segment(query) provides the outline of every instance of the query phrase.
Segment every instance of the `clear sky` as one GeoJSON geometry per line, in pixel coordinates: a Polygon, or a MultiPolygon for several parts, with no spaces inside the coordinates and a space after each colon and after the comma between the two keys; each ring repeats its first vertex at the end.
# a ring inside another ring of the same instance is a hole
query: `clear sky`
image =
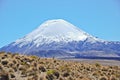
{"type": "Polygon", "coordinates": [[[120,41],[120,1],[118,0],[0,0],[0,47],[16,40],[17,39],[22,37],[30,32],[36,28],[43,22],[47,20],[54,19],[64,19],[68,21],[77,26],[83,30],[94,36],[107,40],[120,41]]]}

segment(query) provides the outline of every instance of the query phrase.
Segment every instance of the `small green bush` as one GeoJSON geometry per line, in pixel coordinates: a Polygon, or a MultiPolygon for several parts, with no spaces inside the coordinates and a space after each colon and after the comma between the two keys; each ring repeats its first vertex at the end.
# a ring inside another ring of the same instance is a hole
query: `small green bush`
{"type": "Polygon", "coordinates": [[[55,71],[53,70],[48,70],[47,73],[47,75],[53,74],[55,71]]]}

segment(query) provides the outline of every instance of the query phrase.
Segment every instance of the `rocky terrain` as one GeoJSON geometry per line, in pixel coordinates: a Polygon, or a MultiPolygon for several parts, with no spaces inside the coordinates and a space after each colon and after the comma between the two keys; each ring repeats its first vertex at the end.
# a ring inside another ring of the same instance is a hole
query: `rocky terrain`
{"type": "Polygon", "coordinates": [[[98,63],[93,64],[87,63],[83,63],[76,61],[72,61],[58,60],[53,57],[54,58],[42,58],[35,56],[30,56],[15,54],[8,53],[2,52],[0,52],[0,80],[120,80],[120,66],[115,66],[111,65],[111,66],[106,65],[102,65],[98,63]]]}

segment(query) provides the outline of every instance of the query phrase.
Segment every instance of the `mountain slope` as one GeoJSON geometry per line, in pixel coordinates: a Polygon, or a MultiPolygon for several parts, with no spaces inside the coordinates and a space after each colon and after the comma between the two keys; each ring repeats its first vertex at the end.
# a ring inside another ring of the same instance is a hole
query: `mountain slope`
{"type": "Polygon", "coordinates": [[[56,19],[58,20],[49,20],[40,25],[39,27],[32,32],[28,34],[24,37],[20,39],[19,39],[12,43],[0,49],[1,51],[18,52],[22,54],[35,55],[45,57],[54,57],[52,56],[59,57],[63,57],[68,56],[66,57],[77,56],[85,56],[106,57],[116,57],[120,56],[120,42],[105,41],[94,37],[91,35],[83,31],[70,23],[66,21],[61,19],[56,19]]]}
{"type": "Polygon", "coordinates": [[[79,41],[83,41],[88,38],[91,38],[92,37],[92,39],[96,39],[95,38],[85,32],[79,29],[73,25],[63,20],[59,19],[57,20],[51,20],[47,21],[41,25],[35,30],[29,34],[25,36],[26,37],[20,39],[16,41],[14,45],[21,43],[20,47],[22,47],[22,45],[28,44],[30,42],[35,42],[33,43],[37,46],[48,43],[55,42],[62,42],[60,41],[64,42],[79,41]]]}

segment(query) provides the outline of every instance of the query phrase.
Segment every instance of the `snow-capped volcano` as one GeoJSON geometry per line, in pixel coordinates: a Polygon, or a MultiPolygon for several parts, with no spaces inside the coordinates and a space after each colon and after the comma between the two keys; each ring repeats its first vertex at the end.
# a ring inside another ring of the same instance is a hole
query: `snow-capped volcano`
{"type": "Polygon", "coordinates": [[[18,40],[12,45],[15,45],[20,44],[20,48],[21,47],[29,43],[33,42],[35,46],[36,45],[38,48],[40,45],[47,44],[54,42],[64,42],[79,41],[83,41],[90,38],[91,39],[93,39],[93,41],[97,40],[96,38],[83,31],[79,29],[73,25],[66,21],[61,19],[56,19],[58,20],[49,20],[45,22],[41,25],[35,30],[29,34],[25,36],[25,37],[18,40]]]}
{"type": "Polygon", "coordinates": [[[110,56],[115,57],[120,55],[120,47],[120,42],[112,42],[106,41],[96,38],[89,34],[83,31],[77,27],[66,21],[61,19],[57,19],[55,20],[49,20],[40,25],[39,27],[30,33],[28,34],[24,37],[20,39],[19,39],[12,43],[0,49],[1,51],[16,52],[17,52],[30,55],[36,55],[44,57],[50,57],[57,56],[55,57],[72,56],[77,56],[75,55],[84,56],[110,56]],[[119,47],[119,48],[115,49],[115,47],[119,47]]]}

